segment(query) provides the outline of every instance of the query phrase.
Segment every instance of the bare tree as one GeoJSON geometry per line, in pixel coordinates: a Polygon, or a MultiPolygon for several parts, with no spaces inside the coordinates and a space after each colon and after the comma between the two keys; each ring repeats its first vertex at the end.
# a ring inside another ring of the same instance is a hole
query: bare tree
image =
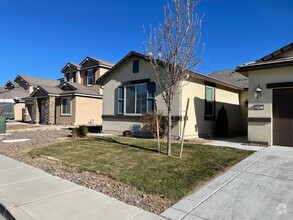
{"type": "Polygon", "coordinates": [[[167,149],[167,154],[171,156],[171,136],[172,114],[172,105],[175,95],[179,93],[182,87],[183,83],[187,78],[190,70],[196,68],[202,60],[203,50],[204,46],[200,44],[202,19],[197,16],[196,11],[199,0],[174,0],[173,7],[168,4],[164,7],[165,15],[164,23],[160,24],[157,28],[150,28],[150,32],[144,45],[145,52],[149,58],[147,65],[153,74],[158,89],[161,93],[167,108],[168,114],[168,126],[167,149]]]}

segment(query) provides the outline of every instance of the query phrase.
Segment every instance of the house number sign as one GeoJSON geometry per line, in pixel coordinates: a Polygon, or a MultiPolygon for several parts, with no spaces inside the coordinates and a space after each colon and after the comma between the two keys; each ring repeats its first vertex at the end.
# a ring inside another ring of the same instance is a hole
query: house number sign
{"type": "Polygon", "coordinates": [[[264,110],[264,105],[254,105],[254,110],[264,110]]]}

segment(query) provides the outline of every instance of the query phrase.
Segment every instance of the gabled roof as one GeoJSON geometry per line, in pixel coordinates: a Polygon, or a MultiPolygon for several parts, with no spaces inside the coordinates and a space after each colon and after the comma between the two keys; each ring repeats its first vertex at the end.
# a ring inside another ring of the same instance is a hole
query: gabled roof
{"type": "Polygon", "coordinates": [[[62,68],[61,72],[63,73],[69,68],[71,70],[76,71],[80,69],[82,67],[80,65],[73,63],[69,62],[62,68]]]}
{"type": "Polygon", "coordinates": [[[215,71],[207,75],[210,77],[220,80],[224,82],[227,82],[231,84],[236,85],[245,89],[249,88],[248,87],[248,77],[247,77],[232,69],[228,70],[215,71]]]}
{"type": "Polygon", "coordinates": [[[5,84],[5,88],[8,88],[9,85],[12,85],[13,88],[18,88],[21,86],[19,84],[14,81],[9,81],[5,84]]]}
{"type": "Polygon", "coordinates": [[[94,66],[101,66],[105,67],[110,68],[113,66],[114,66],[114,64],[110,62],[102,60],[88,56],[80,63],[80,65],[82,69],[87,62],[91,62],[94,66]]]}
{"type": "MultiPolygon", "coordinates": [[[[129,59],[134,57],[140,59],[147,61],[149,60],[149,57],[140,53],[133,51],[131,51],[123,58],[117,63],[108,71],[98,79],[97,79],[96,83],[102,85],[108,77],[110,77],[115,70],[120,66],[124,64],[129,59]]],[[[219,84],[230,88],[241,90],[243,90],[243,88],[239,86],[232,84],[231,83],[222,81],[215,78],[191,71],[189,71],[189,75],[192,77],[193,77],[204,80],[208,82],[219,84]]]]}
{"type": "Polygon", "coordinates": [[[18,77],[19,77],[26,81],[30,86],[36,86],[40,85],[45,86],[57,86],[59,83],[59,81],[55,80],[48,79],[35,77],[22,75],[17,75],[16,80],[15,78],[15,82],[18,77]]]}
{"type": "Polygon", "coordinates": [[[7,90],[1,93],[0,94],[0,99],[20,99],[20,100],[30,95],[28,91],[27,91],[21,87],[13,89],[10,90],[7,90]]]}
{"type": "Polygon", "coordinates": [[[293,42],[285,46],[255,61],[242,64],[242,65],[237,66],[236,71],[243,72],[245,72],[251,70],[255,70],[267,68],[281,67],[286,66],[293,65],[293,56],[283,57],[283,55],[284,55],[290,51],[293,50],[293,42]]]}
{"type": "Polygon", "coordinates": [[[33,97],[38,91],[39,90],[43,91],[46,95],[50,96],[51,95],[55,96],[70,95],[81,95],[98,97],[102,96],[98,94],[95,91],[88,87],[81,84],[69,82],[59,82],[61,83],[57,86],[38,86],[37,89],[34,90],[31,95],[33,97]],[[66,86],[66,90],[65,88],[66,86]]]}

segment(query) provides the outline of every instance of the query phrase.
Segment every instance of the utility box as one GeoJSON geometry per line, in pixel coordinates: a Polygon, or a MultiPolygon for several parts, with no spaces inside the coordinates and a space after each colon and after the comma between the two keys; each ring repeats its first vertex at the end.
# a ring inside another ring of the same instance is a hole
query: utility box
{"type": "Polygon", "coordinates": [[[14,111],[14,105],[15,103],[13,99],[0,99],[0,116],[3,116],[7,119],[9,119],[13,120],[15,116],[14,111]]]}
{"type": "Polygon", "coordinates": [[[2,116],[0,116],[0,134],[6,133],[6,117],[2,116]]]}

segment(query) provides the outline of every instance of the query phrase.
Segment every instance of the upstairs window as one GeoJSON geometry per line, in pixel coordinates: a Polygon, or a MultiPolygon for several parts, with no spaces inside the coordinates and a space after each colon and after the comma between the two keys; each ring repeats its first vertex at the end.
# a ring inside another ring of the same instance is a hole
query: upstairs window
{"type": "Polygon", "coordinates": [[[133,73],[138,73],[139,71],[139,60],[133,60],[133,73]]]}
{"type": "Polygon", "coordinates": [[[205,92],[205,119],[208,120],[214,120],[215,118],[215,87],[210,86],[206,85],[205,92]]]}
{"type": "Polygon", "coordinates": [[[86,76],[87,80],[87,85],[93,85],[93,70],[88,70],[87,73],[87,78],[86,76]]]}
{"type": "Polygon", "coordinates": [[[67,82],[69,82],[70,78],[69,73],[66,73],[65,76],[67,82]]]}
{"type": "Polygon", "coordinates": [[[73,72],[72,75],[72,79],[75,84],[76,82],[76,72],[73,72]]]}
{"type": "Polygon", "coordinates": [[[151,82],[152,83],[146,83],[138,84],[123,86],[118,87],[118,98],[117,102],[118,110],[118,114],[139,114],[148,113],[154,111],[155,103],[155,83],[151,82]]]}

